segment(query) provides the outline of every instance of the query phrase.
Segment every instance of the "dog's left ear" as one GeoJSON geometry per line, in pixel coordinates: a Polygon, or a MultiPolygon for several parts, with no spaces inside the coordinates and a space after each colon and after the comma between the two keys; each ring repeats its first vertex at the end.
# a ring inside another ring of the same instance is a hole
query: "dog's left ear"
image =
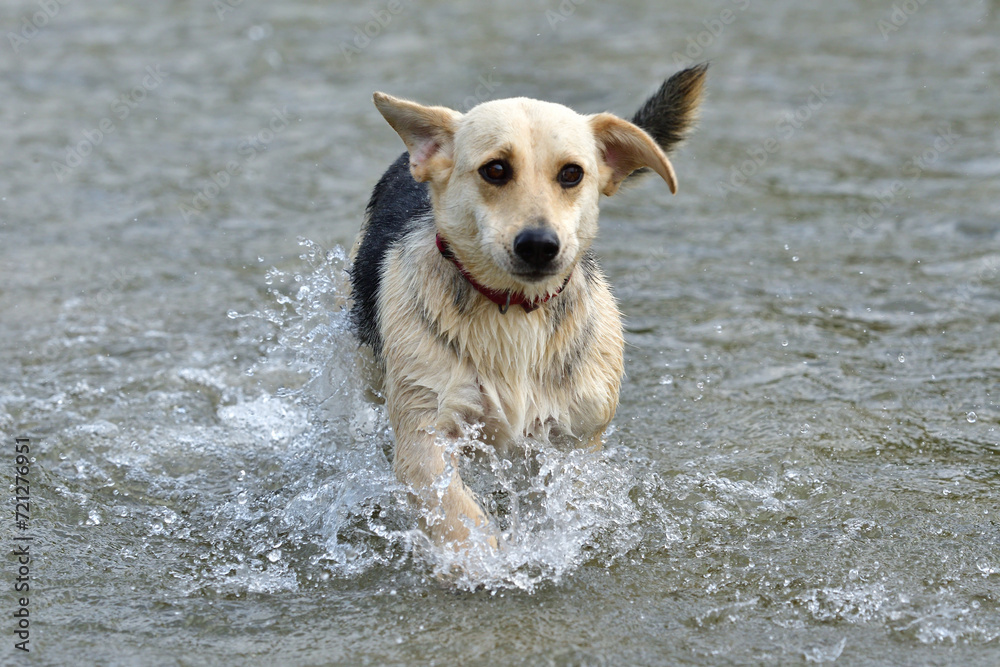
{"type": "Polygon", "coordinates": [[[373,96],[374,104],[386,120],[401,137],[410,155],[410,169],[415,180],[419,182],[428,181],[452,166],[454,131],[461,114],[448,108],[439,106],[429,107],[381,93],[376,91],[373,96]]]}
{"type": "Polygon", "coordinates": [[[677,192],[677,181],[672,165],[663,151],[647,133],[635,125],[612,114],[600,113],[590,117],[590,124],[600,152],[600,182],[602,193],[610,196],[616,192],[624,179],[635,170],[648,166],[665,180],[672,193],[677,192]]]}

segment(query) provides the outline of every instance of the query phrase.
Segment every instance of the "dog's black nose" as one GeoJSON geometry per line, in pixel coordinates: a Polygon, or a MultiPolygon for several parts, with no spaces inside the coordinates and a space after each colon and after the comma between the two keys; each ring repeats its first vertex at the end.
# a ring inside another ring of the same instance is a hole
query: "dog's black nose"
{"type": "Polygon", "coordinates": [[[560,248],[559,238],[555,232],[549,229],[541,228],[529,228],[520,232],[516,237],[513,244],[514,253],[531,267],[536,270],[545,268],[559,252],[560,248]]]}

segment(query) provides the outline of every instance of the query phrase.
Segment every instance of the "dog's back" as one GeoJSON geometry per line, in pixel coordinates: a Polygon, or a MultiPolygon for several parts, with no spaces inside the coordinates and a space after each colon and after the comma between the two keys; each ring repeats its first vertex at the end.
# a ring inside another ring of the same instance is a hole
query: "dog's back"
{"type": "Polygon", "coordinates": [[[408,153],[403,153],[383,175],[375,187],[367,207],[365,222],[355,248],[351,272],[352,292],[354,303],[351,313],[352,323],[362,344],[369,346],[377,356],[381,354],[382,343],[378,325],[378,296],[382,280],[382,265],[388,250],[416,225],[433,225],[430,197],[426,183],[417,183],[410,173],[408,153]]]}

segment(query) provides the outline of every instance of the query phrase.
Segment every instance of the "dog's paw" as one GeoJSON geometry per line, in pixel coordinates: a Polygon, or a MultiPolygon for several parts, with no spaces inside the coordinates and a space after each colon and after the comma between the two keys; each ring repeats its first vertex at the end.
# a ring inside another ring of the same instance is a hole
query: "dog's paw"
{"type": "Polygon", "coordinates": [[[438,581],[445,585],[463,588],[480,589],[496,581],[498,570],[501,566],[501,561],[498,557],[501,552],[500,541],[496,535],[492,534],[487,526],[485,531],[477,527],[469,531],[464,540],[447,542],[434,549],[434,574],[438,581]]]}

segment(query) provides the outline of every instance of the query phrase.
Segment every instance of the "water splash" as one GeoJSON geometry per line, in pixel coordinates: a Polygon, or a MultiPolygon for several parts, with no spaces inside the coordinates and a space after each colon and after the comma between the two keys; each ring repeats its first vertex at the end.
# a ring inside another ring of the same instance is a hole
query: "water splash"
{"type": "Polygon", "coordinates": [[[476,439],[474,430],[452,445],[474,453],[461,459],[460,473],[493,517],[493,530],[499,531],[499,551],[486,547],[486,535],[472,536],[473,548],[458,551],[432,546],[419,527],[421,516],[391,470],[392,433],[382,403],[368,388],[373,368],[349,328],[347,258],[342,248],[327,250],[312,241],[300,239],[307,270],[295,274],[271,268],[266,279],[275,305],[247,315],[229,314],[248,321],[246,335],[261,343],[263,354],[248,372],[264,384],[277,384],[274,393],[219,409],[222,421],[253,431],[264,439],[288,441],[280,498],[274,497],[267,480],[245,473],[243,500],[232,503],[217,517],[219,522],[248,522],[256,537],[253,552],[270,565],[299,572],[299,580],[360,577],[376,568],[414,571],[470,590],[513,588],[532,591],[547,583],[556,583],[588,561],[609,565],[636,547],[643,538],[640,481],[624,451],[615,447],[599,452],[560,449],[545,442],[523,441],[508,459],[476,439]]]}

